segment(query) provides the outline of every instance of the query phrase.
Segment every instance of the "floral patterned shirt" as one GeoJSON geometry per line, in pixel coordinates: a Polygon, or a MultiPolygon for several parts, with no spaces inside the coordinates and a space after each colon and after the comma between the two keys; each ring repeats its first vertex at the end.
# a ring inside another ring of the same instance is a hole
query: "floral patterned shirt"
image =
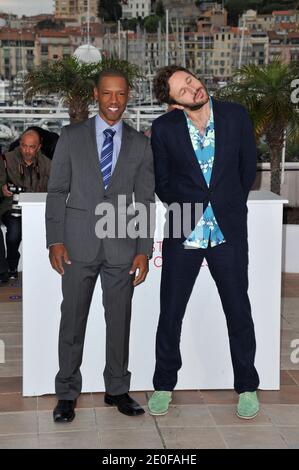
{"type": "MultiPolygon", "coordinates": [[[[207,185],[209,186],[211,178],[214,160],[215,150],[215,140],[214,119],[212,101],[210,97],[210,117],[206,127],[204,135],[202,135],[198,129],[185,113],[190,136],[195,153],[207,185]]],[[[210,242],[211,248],[225,242],[224,237],[218,224],[216,219],[210,201],[208,205],[194,230],[184,243],[185,248],[201,248],[206,249],[210,242]]]]}

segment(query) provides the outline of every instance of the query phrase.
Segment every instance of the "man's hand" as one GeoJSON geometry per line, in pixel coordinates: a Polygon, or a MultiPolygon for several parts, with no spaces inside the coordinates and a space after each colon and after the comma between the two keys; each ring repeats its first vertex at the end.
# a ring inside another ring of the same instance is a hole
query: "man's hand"
{"type": "Polygon", "coordinates": [[[62,275],[64,274],[63,261],[67,264],[71,264],[67,251],[64,245],[59,243],[60,244],[56,244],[49,247],[49,257],[52,268],[62,275]]]}
{"type": "Polygon", "coordinates": [[[138,274],[135,278],[133,282],[134,287],[135,287],[144,281],[147,275],[149,269],[148,268],[148,260],[147,255],[141,254],[140,255],[136,255],[133,261],[129,274],[134,274],[138,268],[139,271],[138,274]]]}
{"type": "Polygon", "coordinates": [[[3,194],[5,197],[9,197],[13,196],[13,193],[8,190],[8,188],[7,184],[6,184],[2,186],[2,190],[3,194]]]}

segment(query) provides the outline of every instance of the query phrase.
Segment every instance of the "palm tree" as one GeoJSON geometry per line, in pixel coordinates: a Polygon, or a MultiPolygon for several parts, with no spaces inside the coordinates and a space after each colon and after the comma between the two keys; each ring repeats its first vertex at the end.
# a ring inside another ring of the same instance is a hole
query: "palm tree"
{"type": "Polygon", "coordinates": [[[53,93],[58,94],[63,100],[68,107],[71,124],[72,123],[80,122],[87,119],[89,114],[89,107],[94,101],[93,95],[94,81],[95,75],[102,70],[106,70],[110,69],[122,71],[127,77],[132,87],[135,78],[141,77],[138,67],[124,60],[120,60],[115,58],[104,58],[101,62],[89,64],[80,62],[74,57],[68,57],[56,61],[44,64],[27,74],[25,81],[25,85],[26,97],[29,98],[38,93],[48,94],[53,93]]]}
{"type": "Polygon", "coordinates": [[[252,64],[244,66],[237,71],[233,79],[233,83],[217,91],[215,95],[220,99],[224,99],[237,102],[244,105],[247,109],[252,119],[255,130],[257,141],[264,135],[269,148],[271,171],[271,191],[280,195],[281,184],[280,183],[280,169],[281,159],[284,142],[299,143],[299,110],[292,98],[294,89],[294,82],[299,76],[299,68],[298,63],[292,62],[286,65],[277,59],[271,63],[260,67],[252,64]]]}

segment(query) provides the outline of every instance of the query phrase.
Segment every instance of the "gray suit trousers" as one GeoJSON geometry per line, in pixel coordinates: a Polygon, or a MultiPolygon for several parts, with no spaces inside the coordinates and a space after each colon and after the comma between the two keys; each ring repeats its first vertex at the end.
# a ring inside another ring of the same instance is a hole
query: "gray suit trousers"
{"type": "Polygon", "coordinates": [[[106,330],[106,365],[104,371],[104,380],[107,393],[114,395],[122,394],[129,391],[131,374],[128,370],[130,325],[134,275],[129,275],[130,265],[126,264],[117,266],[111,265],[107,262],[104,250],[101,243],[101,248],[95,260],[91,262],[82,262],[72,261],[71,265],[64,264],[65,273],[62,277],[62,286],[63,300],[61,306],[61,319],[59,337],[59,371],[55,380],[56,392],[58,399],[72,400],[77,398],[81,391],[82,385],[82,378],[80,370],[82,359],[85,334],[89,310],[98,275],[100,275],[103,294],[103,304],[105,312],[106,330]]]}

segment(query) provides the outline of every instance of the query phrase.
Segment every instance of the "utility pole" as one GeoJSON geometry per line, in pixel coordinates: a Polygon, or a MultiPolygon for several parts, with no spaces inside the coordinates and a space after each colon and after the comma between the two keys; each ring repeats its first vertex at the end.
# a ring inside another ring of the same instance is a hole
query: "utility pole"
{"type": "Polygon", "coordinates": [[[186,69],[186,58],[185,41],[185,28],[183,24],[182,25],[181,37],[182,39],[182,64],[186,69]]]}
{"type": "Polygon", "coordinates": [[[242,65],[242,59],[244,43],[245,25],[245,20],[244,18],[243,23],[241,38],[240,49],[239,55],[239,59],[238,68],[240,69],[242,65]]]}
{"type": "Polygon", "coordinates": [[[158,67],[161,67],[162,65],[162,58],[161,41],[161,21],[159,21],[158,30],[158,67]]]}
{"type": "Polygon", "coordinates": [[[143,66],[145,71],[146,52],[147,48],[146,47],[147,44],[146,39],[146,30],[144,29],[142,37],[142,56],[144,60],[143,63],[144,65],[143,66]]]}
{"type": "Polygon", "coordinates": [[[205,37],[205,33],[203,30],[203,76],[205,79],[206,69],[206,52],[205,37]]]}
{"type": "Polygon", "coordinates": [[[179,49],[179,22],[177,17],[176,20],[176,41],[175,48],[176,60],[176,64],[178,63],[179,49]]]}
{"type": "Polygon", "coordinates": [[[166,9],[166,40],[165,57],[165,65],[168,66],[169,64],[169,11],[170,10],[166,9]]]}
{"type": "Polygon", "coordinates": [[[129,46],[128,33],[128,29],[126,32],[126,59],[128,62],[128,56],[129,56],[128,52],[129,46]]]}
{"type": "Polygon", "coordinates": [[[90,0],[88,0],[87,7],[87,44],[90,45],[90,0]]]}
{"type": "Polygon", "coordinates": [[[121,24],[119,19],[118,21],[118,56],[120,60],[121,58],[121,24]]]}

